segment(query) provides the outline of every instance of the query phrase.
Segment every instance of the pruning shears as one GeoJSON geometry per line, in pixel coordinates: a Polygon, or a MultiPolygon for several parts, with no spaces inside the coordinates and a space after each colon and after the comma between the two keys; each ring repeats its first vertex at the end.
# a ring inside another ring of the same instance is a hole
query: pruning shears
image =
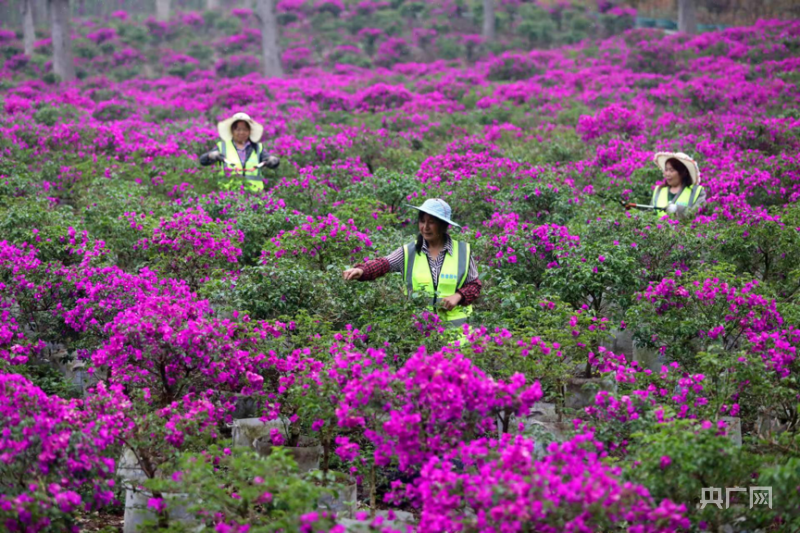
{"type": "MultiPolygon", "coordinates": [[[[263,167],[266,163],[266,161],[265,161],[258,163],[255,167],[255,169],[259,169],[263,167]]],[[[228,158],[223,158],[223,162],[227,165],[232,165],[234,164],[227,159],[228,158]]]]}
{"type": "Polygon", "coordinates": [[[663,207],[657,207],[652,205],[646,204],[624,203],[624,207],[627,209],[637,209],[648,210],[659,211],[663,211],[666,209],[663,207]]]}
{"type": "MultiPolygon", "coordinates": [[[[255,169],[259,169],[263,167],[268,163],[270,162],[270,157],[266,160],[258,163],[254,168],[255,169]]],[[[230,162],[228,159],[223,157],[222,160],[226,165],[234,165],[234,163],[230,162]]]]}
{"type": "Polygon", "coordinates": [[[652,205],[646,204],[640,204],[628,202],[622,199],[618,199],[619,203],[623,208],[628,209],[635,209],[655,211],[664,211],[667,209],[663,207],[657,207],[652,205]]]}

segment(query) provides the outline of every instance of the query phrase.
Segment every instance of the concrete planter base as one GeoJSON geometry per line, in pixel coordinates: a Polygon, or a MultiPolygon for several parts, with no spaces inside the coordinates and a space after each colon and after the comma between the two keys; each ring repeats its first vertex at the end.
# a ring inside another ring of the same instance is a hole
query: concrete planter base
{"type": "MultiPolygon", "coordinates": [[[[126,491],[124,518],[123,533],[136,533],[143,524],[147,521],[152,521],[156,519],[155,513],[148,508],[148,500],[153,497],[152,493],[142,490],[137,490],[130,486],[126,491]]],[[[188,511],[188,506],[180,503],[183,500],[188,502],[188,494],[164,494],[164,500],[170,500],[169,517],[170,522],[177,521],[184,522],[191,525],[194,521],[188,511]]]]}
{"type": "Polygon", "coordinates": [[[593,405],[597,391],[604,390],[612,392],[616,392],[617,387],[615,382],[607,378],[570,378],[565,385],[565,408],[580,410],[593,405]]]}
{"type": "Polygon", "coordinates": [[[260,437],[269,437],[272,429],[279,429],[285,436],[285,430],[286,426],[283,421],[279,420],[264,422],[257,418],[246,418],[242,419],[234,419],[232,426],[232,435],[233,445],[252,448],[254,441],[260,437]]]}
{"type": "Polygon", "coordinates": [[[327,475],[333,477],[337,484],[336,493],[331,495],[323,495],[319,500],[318,505],[320,509],[335,512],[339,518],[353,518],[357,502],[357,482],[352,477],[342,473],[329,471],[327,475]]]}
{"type": "MultiPolygon", "coordinates": [[[[303,473],[319,469],[320,459],[323,452],[322,446],[284,447],[288,454],[292,456],[296,462],[300,473],[303,473]]],[[[253,447],[259,455],[266,456],[270,455],[274,447],[271,443],[268,436],[257,437],[253,443],[253,447]]]]}

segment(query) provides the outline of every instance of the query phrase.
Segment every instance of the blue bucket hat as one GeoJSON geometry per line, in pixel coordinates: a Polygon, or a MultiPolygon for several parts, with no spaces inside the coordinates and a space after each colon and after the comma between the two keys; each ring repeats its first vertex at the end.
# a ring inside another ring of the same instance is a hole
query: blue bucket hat
{"type": "Polygon", "coordinates": [[[420,206],[407,205],[407,206],[430,215],[456,227],[461,228],[461,226],[450,219],[452,211],[449,205],[442,199],[434,198],[436,199],[428,199],[420,206]]]}

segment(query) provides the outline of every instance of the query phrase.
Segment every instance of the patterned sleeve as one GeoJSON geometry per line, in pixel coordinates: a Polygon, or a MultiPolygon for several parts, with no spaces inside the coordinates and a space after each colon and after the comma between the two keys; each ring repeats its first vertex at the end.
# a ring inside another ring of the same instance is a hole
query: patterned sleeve
{"type": "Polygon", "coordinates": [[[404,254],[403,247],[399,247],[387,256],[385,258],[388,262],[390,266],[390,272],[403,272],[404,266],[404,254]]]}
{"type": "Polygon", "coordinates": [[[369,261],[365,263],[360,263],[354,266],[354,268],[361,268],[364,272],[358,281],[371,281],[381,277],[390,272],[403,272],[404,254],[402,246],[385,257],[369,261]]]}
{"type": "Polygon", "coordinates": [[[381,258],[369,261],[365,263],[356,264],[354,268],[361,268],[364,272],[358,280],[359,281],[371,281],[380,278],[390,271],[390,266],[388,261],[384,258],[381,258]]]}
{"type": "Polygon", "coordinates": [[[469,267],[465,281],[465,285],[474,281],[478,280],[479,274],[478,276],[478,271],[474,257],[471,253],[470,256],[469,267]]]}
{"type": "Polygon", "coordinates": [[[455,292],[461,294],[462,298],[458,305],[466,306],[472,304],[480,295],[482,286],[481,281],[477,279],[471,282],[466,283],[459,289],[455,292]]]}

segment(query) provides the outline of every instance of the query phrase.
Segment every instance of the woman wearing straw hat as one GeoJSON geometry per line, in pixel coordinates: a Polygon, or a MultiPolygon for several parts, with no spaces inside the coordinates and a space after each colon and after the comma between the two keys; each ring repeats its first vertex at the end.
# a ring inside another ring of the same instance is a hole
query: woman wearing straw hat
{"type": "MultiPolygon", "coordinates": [[[[245,113],[239,112],[218,124],[218,132],[221,140],[216,143],[216,148],[200,157],[200,164],[204,166],[218,164],[220,176],[244,176],[247,181],[246,188],[254,192],[262,191],[264,187],[260,174],[262,165],[272,169],[277,168],[280,162],[278,158],[265,152],[260,141],[264,128],[245,113]]],[[[236,188],[240,183],[236,178],[223,184],[224,188],[229,189],[236,188]]]]}
{"type": "Polygon", "coordinates": [[[654,155],[653,162],[662,170],[664,182],[656,187],[653,193],[651,204],[656,210],[663,210],[672,215],[683,217],[695,213],[706,200],[706,193],[704,187],[700,185],[700,176],[698,164],[685,153],[659,152],[654,155]]]}
{"type": "Polygon", "coordinates": [[[414,291],[423,291],[431,296],[434,308],[438,305],[441,309],[438,314],[449,326],[456,327],[465,324],[472,311],[472,303],[480,294],[481,286],[476,265],[469,244],[452,239],[448,232],[449,225],[461,227],[450,219],[452,209],[443,199],[428,199],[420,207],[408,206],[419,211],[418,220],[418,235],[416,241],[396,249],[388,256],[357,265],[342,272],[345,280],[371,281],[391,272],[402,272],[409,295],[414,291]]]}

